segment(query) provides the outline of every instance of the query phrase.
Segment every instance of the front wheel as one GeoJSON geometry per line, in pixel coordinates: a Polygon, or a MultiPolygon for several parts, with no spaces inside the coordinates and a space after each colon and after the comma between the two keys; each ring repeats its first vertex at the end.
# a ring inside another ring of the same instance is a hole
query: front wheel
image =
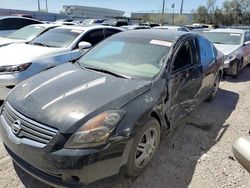
{"type": "Polygon", "coordinates": [[[139,176],[145,169],[154,155],[158,149],[161,135],[160,126],[159,122],[154,118],[150,118],[140,129],[137,133],[134,139],[133,145],[132,145],[128,161],[127,175],[130,177],[135,178],[139,176]]]}
{"type": "Polygon", "coordinates": [[[212,91],[209,96],[206,100],[206,101],[210,102],[211,101],[215,99],[213,98],[215,98],[218,91],[221,78],[221,73],[218,73],[215,79],[214,84],[212,90],[212,91]]]}

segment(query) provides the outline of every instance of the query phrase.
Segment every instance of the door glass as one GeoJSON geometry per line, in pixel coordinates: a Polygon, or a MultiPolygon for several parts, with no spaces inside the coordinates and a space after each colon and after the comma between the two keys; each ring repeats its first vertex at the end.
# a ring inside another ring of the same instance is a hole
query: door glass
{"type": "Polygon", "coordinates": [[[214,49],[214,48],[211,42],[210,42],[206,39],[202,37],[198,37],[198,41],[200,50],[201,64],[204,66],[206,66],[211,63],[211,61],[215,58],[214,49]]]}
{"type": "Polygon", "coordinates": [[[176,71],[181,69],[187,66],[192,64],[193,63],[192,58],[192,51],[191,47],[190,42],[188,42],[188,41],[184,43],[180,48],[178,52],[174,62],[174,66],[173,71],[176,71]]]}
{"type": "Polygon", "coordinates": [[[88,32],[85,37],[84,37],[82,41],[85,41],[91,43],[92,45],[93,46],[103,40],[104,38],[103,30],[102,29],[100,30],[96,30],[88,32]]]}

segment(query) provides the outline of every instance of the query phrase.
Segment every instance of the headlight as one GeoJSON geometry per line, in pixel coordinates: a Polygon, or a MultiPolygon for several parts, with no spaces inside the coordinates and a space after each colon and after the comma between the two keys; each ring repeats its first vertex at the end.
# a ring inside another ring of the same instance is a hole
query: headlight
{"type": "Polygon", "coordinates": [[[11,73],[20,72],[25,70],[32,64],[30,63],[24,63],[26,64],[16,65],[4,66],[0,66],[0,73],[2,74],[11,73]]]}
{"type": "Polygon", "coordinates": [[[90,120],[88,121],[75,132],[69,139],[66,143],[64,147],[67,148],[82,148],[93,147],[105,144],[107,142],[110,135],[122,118],[124,117],[125,113],[122,111],[108,111],[96,116],[90,120]]]}

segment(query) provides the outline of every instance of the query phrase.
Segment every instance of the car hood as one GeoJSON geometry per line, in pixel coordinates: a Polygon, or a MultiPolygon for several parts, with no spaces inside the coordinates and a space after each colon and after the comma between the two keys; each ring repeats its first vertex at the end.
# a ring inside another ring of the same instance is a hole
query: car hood
{"type": "Polygon", "coordinates": [[[77,65],[67,63],[37,75],[19,84],[10,94],[7,99],[11,106],[13,107],[22,114],[36,121],[59,129],[60,132],[65,133],[72,133],[89,118],[94,116],[107,110],[114,110],[119,109],[138,96],[149,90],[151,86],[151,81],[144,81],[120,78],[105,74],[89,70],[82,69],[77,65]]]}
{"type": "Polygon", "coordinates": [[[39,46],[22,43],[18,43],[20,44],[11,44],[0,48],[0,55],[1,59],[0,66],[12,65],[16,65],[31,62],[36,60],[39,58],[43,58],[47,56],[59,53],[64,51],[64,49],[60,48],[54,48],[39,46]]]}
{"type": "Polygon", "coordinates": [[[218,44],[214,44],[217,49],[224,53],[224,55],[228,55],[232,53],[237,50],[240,46],[238,45],[230,45],[218,44]]]}
{"type": "Polygon", "coordinates": [[[17,39],[13,39],[4,37],[0,37],[0,47],[6,45],[13,43],[21,42],[25,42],[25,40],[17,39]]]}

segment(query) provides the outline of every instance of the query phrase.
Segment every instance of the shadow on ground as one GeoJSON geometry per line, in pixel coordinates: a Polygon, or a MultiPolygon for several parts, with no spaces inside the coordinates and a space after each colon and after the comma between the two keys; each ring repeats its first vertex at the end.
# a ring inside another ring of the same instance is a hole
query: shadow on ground
{"type": "MultiPolygon", "coordinates": [[[[124,188],[122,187],[143,188],[151,187],[164,188],[168,187],[183,188],[188,187],[191,181],[197,163],[201,162],[204,157],[206,152],[222,138],[224,133],[230,125],[224,123],[235,108],[239,98],[238,94],[227,90],[219,89],[217,98],[212,103],[204,102],[191,113],[188,117],[183,120],[173,134],[162,141],[160,148],[155,157],[143,174],[135,180],[132,180],[128,178],[121,178],[111,185],[98,185],[98,187],[117,187],[124,188]]],[[[15,169],[24,186],[28,188],[40,188],[49,187],[35,179],[16,166],[15,169]]],[[[97,188],[97,185],[93,186],[97,188]]]]}

